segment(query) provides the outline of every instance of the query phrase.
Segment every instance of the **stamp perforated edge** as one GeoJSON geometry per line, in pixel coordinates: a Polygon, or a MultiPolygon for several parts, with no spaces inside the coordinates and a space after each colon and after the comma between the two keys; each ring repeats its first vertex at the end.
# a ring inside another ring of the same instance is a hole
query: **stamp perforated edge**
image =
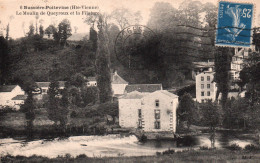
{"type": "MultiPolygon", "coordinates": [[[[253,16],[251,24],[252,31],[253,31],[254,26],[255,25],[256,9],[256,4],[252,2],[237,1],[235,0],[218,0],[216,6],[217,4],[218,10],[219,13],[219,3],[222,2],[238,3],[241,4],[249,4],[253,5],[253,14],[252,14],[253,16]]],[[[246,47],[238,45],[226,45],[216,44],[216,40],[217,36],[218,28],[219,19],[217,17],[217,22],[215,36],[215,46],[218,47],[231,47],[235,48],[240,47],[248,49],[252,49],[253,47],[253,45],[252,44],[248,47],[246,47]]],[[[253,39],[253,32],[252,33],[251,31],[250,42],[252,43],[253,39]]],[[[218,12],[217,15],[218,17],[218,12]]]]}

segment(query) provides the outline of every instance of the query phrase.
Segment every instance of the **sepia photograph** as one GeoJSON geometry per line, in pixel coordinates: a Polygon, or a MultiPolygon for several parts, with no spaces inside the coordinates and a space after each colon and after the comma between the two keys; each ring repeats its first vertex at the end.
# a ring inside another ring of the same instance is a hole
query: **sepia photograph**
{"type": "Polygon", "coordinates": [[[55,163],[73,162],[88,163],[141,163],[234,162],[260,162],[260,0],[83,0],[0,0],[0,163],[38,162],[55,163]]]}

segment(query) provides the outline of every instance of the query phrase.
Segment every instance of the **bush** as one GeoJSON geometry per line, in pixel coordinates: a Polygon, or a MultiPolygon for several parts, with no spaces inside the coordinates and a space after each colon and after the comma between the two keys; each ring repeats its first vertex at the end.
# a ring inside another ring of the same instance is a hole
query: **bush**
{"type": "Polygon", "coordinates": [[[246,151],[259,151],[260,149],[260,147],[252,144],[248,144],[250,145],[246,145],[245,148],[246,151]]]}
{"type": "Polygon", "coordinates": [[[72,111],[70,115],[71,118],[73,118],[77,117],[77,113],[74,111],[72,111]]]}
{"type": "Polygon", "coordinates": [[[202,146],[201,145],[200,150],[210,150],[210,148],[206,146],[202,146]]]}
{"type": "Polygon", "coordinates": [[[239,145],[235,144],[233,144],[229,146],[228,145],[227,149],[232,150],[241,150],[242,149],[239,145]]]}
{"type": "Polygon", "coordinates": [[[167,150],[162,152],[162,155],[167,155],[176,153],[175,152],[175,150],[171,149],[169,149],[167,150]]]}
{"type": "Polygon", "coordinates": [[[76,156],[76,158],[86,158],[88,157],[84,154],[79,154],[81,155],[76,156]]]}

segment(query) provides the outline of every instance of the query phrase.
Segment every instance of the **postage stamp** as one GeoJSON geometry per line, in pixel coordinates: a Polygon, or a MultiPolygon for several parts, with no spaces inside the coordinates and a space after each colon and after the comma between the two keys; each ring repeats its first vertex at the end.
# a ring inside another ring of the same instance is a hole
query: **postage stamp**
{"type": "Polygon", "coordinates": [[[216,40],[215,45],[218,46],[239,47],[250,47],[252,40],[252,27],[254,12],[254,5],[249,3],[239,3],[223,1],[219,1],[218,16],[218,21],[216,35],[216,40]]]}

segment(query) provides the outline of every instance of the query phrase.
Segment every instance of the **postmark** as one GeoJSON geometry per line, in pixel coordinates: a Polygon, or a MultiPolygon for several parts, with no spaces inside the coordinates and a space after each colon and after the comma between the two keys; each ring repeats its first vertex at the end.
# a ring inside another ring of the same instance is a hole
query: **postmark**
{"type": "Polygon", "coordinates": [[[155,51],[156,46],[152,46],[154,42],[158,41],[157,35],[149,28],[145,26],[141,25],[132,25],[125,28],[119,32],[116,38],[115,43],[114,49],[116,54],[117,59],[119,60],[121,64],[128,68],[133,69],[144,69],[148,66],[147,65],[149,59],[149,55],[153,55],[156,56],[156,49],[155,51]]]}
{"type": "Polygon", "coordinates": [[[252,27],[254,12],[254,5],[249,3],[239,3],[233,2],[221,1],[219,2],[218,15],[218,21],[216,35],[216,40],[215,45],[217,46],[238,47],[250,47],[252,43],[252,27]]]}

